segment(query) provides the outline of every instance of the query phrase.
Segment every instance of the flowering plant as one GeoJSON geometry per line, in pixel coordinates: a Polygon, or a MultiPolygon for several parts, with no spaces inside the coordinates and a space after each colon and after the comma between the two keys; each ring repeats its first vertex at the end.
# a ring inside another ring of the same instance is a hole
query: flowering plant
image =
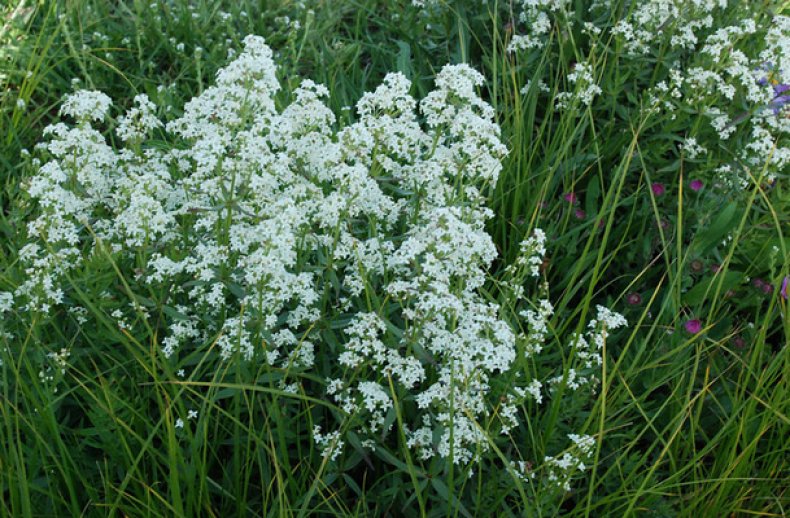
{"type": "MultiPolygon", "coordinates": [[[[525,378],[515,367],[541,352],[553,309],[546,299],[530,310],[523,285],[538,275],[546,238],[539,229],[523,243],[521,256],[508,271],[509,302],[527,322],[524,333],[502,306],[483,295],[486,271],[498,253],[483,226],[492,213],[483,202],[500,171],[506,151],[491,107],[475,93],[484,78],[467,65],[446,66],[436,76],[436,87],[419,103],[409,95],[410,83],[402,74],[388,74],[380,86],[357,102],[358,121],[335,131],[336,118],[323,102],[330,92],[307,79],[293,93],[294,101],[278,110],[276,96],[280,88],[271,51],[259,36],[246,37],[243,52],[217,73],[217,83],[187,103],[181,116],[164,124],[156,115],[157,108],[145,94],[135,97],[133,107],[117,120],[115,131],[125,148],[113,148],[94,124],[105,121],[112,102],[103,92],[79,91],[67,97],[60,110],[77,124],[58,123],[45,130],[50,140],[39,147],[49,158],[30,181],[29,190],[41,213],[27,225],[31,242],[20,251],[28,278],[13,294],[22,310],[45,316],[63,305],[86,321],[86,309],[73,305],[68,279],[96,257],[109,257],[122,279],[123,289],[106,293],[115,301],[129,297],[129,305],[116,305],[109,315],[126,334],[149,338],[158,348],[163,368],[182,377],[195,352],[217,356],[216,361],[261,362],[277,381],[277,390],[295,397],[325,398],[327,413],[314,409],[312,435],[327,461],[338,461],[347,440],[359,450],[374,450],[400,434],[421,463],[435,457],[462,466],[484,460],[498,431],[506,436],[520,423],[519,410],[529,398],[538,405],[544,398],[541,380],[525,378]],[[176,138],[170,146],[150,146],[152,134],[165,131],[176,138]]],[[[606,332],[626,323],[621,316],[600,307],[586,339],[579,334],[571,344],[578,370],[549,379],[550,389],[594,386],[606,332]]],[[[570,477],[585,464],[567,451],[561,460],[546,456],[547,479],[568,490],[570,477]]],[[[570,435],[582,458],[590,456],[594,442],[589,436],[570,435]]],[[[198,412],[190,409],[187,419],[198,419],[198,412]]]]}

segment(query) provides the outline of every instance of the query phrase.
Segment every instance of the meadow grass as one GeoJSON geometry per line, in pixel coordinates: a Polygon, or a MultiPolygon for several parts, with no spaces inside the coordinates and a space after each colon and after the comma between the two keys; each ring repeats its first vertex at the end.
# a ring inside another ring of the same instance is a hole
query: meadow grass
{"type": "MultiPolygon", "coordinates": [[[[72,302],[87,309],[93,319],[87,327],[65,313],[58,318],[14,309],[7,314],[0,374],[0,513],[4,516],[545,516],[785,516],[790,505],[790,316],[778,286],[788,273],[790,205],[786,170],[771,184],[752,181],[736,200],[707,188],[700,194],[687,188],[694,167],[667,152],[666,141],[677,141],[698,119],[643,109],[633,85],[654,82],[650,68],[629,63],[614,39],[595,47],[602,54],[590,57],[578,33],[560,25],[549,35],[562,43],[518,57],[505,51],[513,30],[508,6],[475,1],[440,3],[421,11],[404,0],[316,2],[309,13],[299,2],[111,2],[78,0],[63,2],[13,2],[4,7],[0,41],[0,169],[3,173],[0,220],[0,291],[12,292],[26,278],[19,252],[28,240],[24,225],[37,211],[24,188],[35,169],[22,150],[32,150],[46,125],[54,121],[64,96],[79,87],[104,91],[125,109],[137,93],[155,94],[159,85],[172,85],[165,94],[176,107],[203,91],[247,34],[260,34],[274,51],[283,88],[276,101],[284,107],[303,77],[329,87],[328,105],[344,123],[353,121],[352,105],[391,71],[399,71],[412,81],[412,95],[423,98],[443,64],[468,62],[487,78],[481,94],[494,107],[509,153],[488,205],[496,212],[488,227],[500,253],[483,291],[490,300],[508,304],[501,282],[523,239],[540,227],[549,235],[544,271],[555,313],[545,355],[567,375],[573,359],[567,337],[583,330],[600,303],[624,313],[630,326],[604,348],[599,388],[587,399],[570,405],[560,394],[540,405],[524,403],[527,419],[509,442],[492,442],[490,458],[471,479],[466,468],[436,458],[423,462],[406,446],[401,403],[394,401],[395,437],[373,453],[351,453],[335,466],[309,438],[316,412],[335,406],[312,391],[286,392],[279,383],[284,374],[259,362],[217,362],[214,345],[188,353],[189,374],[180,378],[160,355],[161,332],[155,326],[139,337],[119,327],[109,312],[122,301],[106,299],[105,292],[154,301],[155,315],[167,313],[163,293],[134,293],[133,274],[117,264],[112,253],[99,253],[67,276],[72,302]],[[506,460],[517,458],[535,464],[559,452],[556,439],[570,432],[592,434],[597,444],[592,465],[561,494],[517,477],[506,460]],[[603,101],[571,111],[556,110],[556,98],[576,62],[594,59],[603,101]],[[54,369],[43,352],[71,349],[67,370],[54,369]],[[700,318],[704,331],[692,335],[683,328],[689,318],[700,318]],[[175,421],[195,409],[201,418],[177,429],[175,421]],[[656,196],[650,186],[659,180],[672,189],[672,195],[656,196]],[[523,89],[529,78],[549,78],[547,93],[535,82],[523,89]],[[757,278],[776,288],[768,295],[752,284],[757,278]],[[584,193],[573,209],[563,197],[567,193],[584,193]],[[204,365],[213,365],[211,378],[196,376],[204,365]]],[[[339,343],[344,322],[326,322],[326,340],[339,343]]],[[[520,357],[515,369],[539,377],[541,366],[520,357]]],[[[632,9],[631,2],[615,2],[614,14],[632,9]]],[[[765,13],[781,12],[781,4],[765,3],[765,13]]],[[[742,141],[721,144],[732,155],[742,141]]],[[[302,373],[306,387],[323,382],[302,373]]]]}

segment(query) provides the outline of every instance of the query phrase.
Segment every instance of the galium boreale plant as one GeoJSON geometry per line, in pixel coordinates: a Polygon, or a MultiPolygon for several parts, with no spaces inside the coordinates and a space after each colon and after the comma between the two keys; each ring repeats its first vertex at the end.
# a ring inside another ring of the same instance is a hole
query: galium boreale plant
{"type": "MultiPolygon", "coordinates": [[[[605,209],[602,193],[623,183],[618,195],[636,216],[633,225],[613,225],[610,240],[642,244],[642,254],[634,246],[614,260],[644,264],[648,275],[623,277],[622,292],[653,290],[665,270],[672,271],[670,287],[661,292],[671,301],[670,320],[661,322],[679,330],[686,319],[719,320],[722,299],[748,291],[752,276],[768,280],[766,291],[778,289],[783,273],[775,265],[787,261],[787,251],[781,241],[755,234],[744,242],[739,228],[751,210],[774,212],[770,205],[783,203],[777,182],[786,177],[790,158],[790,19],[778,4],[711,1],[680,2],[653,0],[643,2],[602,0],[583,5],[563,0],[515,2],[513,14],[502,13],[510,28],[503,37],[504,51],[512,60],[519,92],[511,92],[536,122],[537,135],[528,127],[523,138],[534,148],[534,138],[557,152],[531,155],[530,162],[506,170],[517,172],[501,184],[520,183],[520,171],[542,169],[561,171],[539,189],[553,199],[571,191],[564,229],[580,231],[613,215],[616,219],[626,211],[605,209]],[[658,255],[664,264],[648,267],[658,255]],[[622,168],[621,178],[606,174],[622,168]],[[580,146],[564,146],[577,138],[580,146]]],[[[516,222],[531,217],[530,208],[521,207],[523,189],[502,190],[500,210],[516,222]]],[[[738,321],[755,321],[768,297],[760,296],[739,314],[738,321]]],[[[738,325],[717,328],[719,338],[736,331],[738,325]]],[[[551,233],[560,233],[538,217],[536,222],[551,233]]],[[[781,224],[775,216],[770,224],[778,231],[781,224]]],[[[513,244],[505,246],[505,255],[512,255],[513,244]]],[[[566,265],[581,260],[571,254],[566,265]]],[[[586,235],[593,236],[601,231],[592,228],[586,235]]],[[[566,247],[575,248],[575,238],[566,247]]]]}
{"type": "MultiPolygon", "coordinates": [[[[87,326],[103,311],[98,301],[77,307],[79,284],[73,274],[90,267],[97,257],[110,260],[121,279],[102,295],[118,302],[109,316],[125,334],[155,344],[156,367],[164,378],[182,381],[187,367],[189,382],[211,382],[214,372],[235,364],[257,364],[274,374],[282,393],[326,402],[310,409],[312,438],[330,470],[348,450],[400,449],[409,463],[445,462],[472,475],[476,462],[500,462],[498,444],[521,424],[527,399],[538,405],[547,397],[594,384],[605,333],[626,323],[620,316],[600,307],[586,338],[577,335],[570,345],[574,368],[548,379],[522,373],[524,362],[539,359],[553,309],[547,298],[530,303],[523,286],[538,276],[546,238],[539,229],[523,243],[522,256],[509,271],[512,314],[483,293],[487,271],[498,252],[484,226],[493,213],[484,204],[507,152],[491,107],[477,94],[484,77],[467,65],[446,65],[435,78],[435,88],[419,102],[409,95],[410,83],[401,73],[388,74],[374,92],[364,94],[356,105],[357,121],[342,128],[325,104],[327,88],[305,79],[284,108],[278,105],[279,84],[270,48],[257,36],[246,37],[243,51],[217,74],[215,84],[187,103],[179,117],[163,122],[156,113],[168,111],[139,94],[130,109],[115,121],[116,146],[102,130],[113,102],[99,91],[79,91],[66,97],[60,112],[74,123],[58,122],[45,130],[49,139],[38,147],[44,159],[27,188],[39,211],[27,226],[29,242],[20,252],[27,278],[12,294],[2,294],[2,310],[14,305],[24,315],[56,321],[68,313],[87,326]],[[192,354],[198,350],[209,358],[195,365],[192,354]]],[[[589,436],[570,435],[571,450],[545,459],[545,482],[568,489],[571,475],[583,469],[595,441],[589,436]]],[[[54,346],[59,368],[68,369],[69,354],[79,356],[80,341],[54,346]]],[[[179,430],[211,417],[192,409],[175,422],[179,430]]],[[[514,477],[524,475],[524,460],[516,456],[509,465],[514,477]]]]}
{"type": "MultiPolygon", "coordinates": [[[[579,10],[567,0],[516,1],[516,19],[506,52],[518,56],[530,80],[525,82],[521,94],[539,95],[552,94],[540,86],[531,88],[533,81],[544,85],[551,71],[541,66],[533,50],[538,49],[555,59],[568,61],[564,90],[553,95],[556,110],[582,115],[587,106],[596,114],[609,110],[613,98],[617,98],[621,113],[652,111],[662,114],[647,126],[647,134],[674,134],[660,151],[681,157],[689,166],[689,173],[712,181],[732,195],[757,182],[773,182],[790,162],[787,115],[790,85],[790,18],[778,11],[772,14],[762,5],[711,0],[682,3],[660,0],[637,2],[597,1],[579,10]],[[607,53],[618,49],[619,77],[611,78],[603,71],[607,53]],[[618,86],[602,97],[600,84],[613,84],[618,86]],[[734,156],[729,151],[729,142],[738,142],[738,151],[734,156]]],[[[652,152],[659,155],[657,138],[652,138],[652,152]]],[[[653,179],[666,180],[655,173],[653,179]]]]}

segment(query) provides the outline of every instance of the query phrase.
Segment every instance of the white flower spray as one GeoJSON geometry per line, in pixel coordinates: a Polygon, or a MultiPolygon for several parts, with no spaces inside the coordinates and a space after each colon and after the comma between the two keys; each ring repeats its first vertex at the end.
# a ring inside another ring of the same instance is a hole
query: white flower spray
{"type": "MultiPolygon", "coordinates": [[[[12,295],[2,297],[3,307],[15,300],[23,310],[47,313],[67,299],[65,275],[98,254],[111,254],[118,264],[135,264],[133,287],[152,293],[168,290],[170,309],[160,317],[166,331],[160,343],[163,360],[177,366],[180,357],[198,348],[213,347],[220,361],[258,361],[284,374],[283,393],[298,394],[301,388],[294,373],[311,372],[326,354],[336,367],[326,382],[325,396],[338,407],[334,418],[316,414],[313,438],[327,459],[336,460],[343,452],[345,433],[354,432],[364,447],[373,448],[392,430],[394,400],[408,398],[415,410],[403,416],[407,443],[423,461],[438,456],[459,465],[479,461],[491,446],[485,427],[497,418],[505,435],[519,425],[519,406],[527,397],[540,404],[545,395],[537,378],[515,387],[502,402],[491,384],[501,375],[510,379],[518,353],[538,355],[548,334],[553,308],[546,298],[521,313],[529,329],[518,336],[502,315],[502,308],[479,292],[497,251],[484,226],[493,213],[484,204],[507,155],[491,106],[478,95],[484,77],[467,65],[446,66],[437,74],[435,89],[419,102],[409,95],[410,83],[401,73],[388,74],[376,91],[364,94],[356,106],[358,121],[340,129],[326,102],[328,89],[306,79],[293,93],[293,103],[278,110],[274,98],[280,88],[271,51],[260,37],[248,36],[242,52],[217,74],[216,82],[186,104],[182,116],[165,123],[156,118],[159,110],[146,96],[138,96],[114,129],[127,148],[114,150],[90,123],[104,118],[112,103],[103,93],[80,91],[67,98],[61,111],[78,124],[57,123],[46,130],[50,140],[39,147],[50,156],[31,181],[28,190],[41,212],[27,227],[33,242],[20,252],[28,278],[12,295]],[[152,132],[178,143],[169,147],[145,145],[152,132]],[[339,329],[338,347],[329,347],[324,336],[339,329]]],[[[514,266],[520,276],[539,277],[546,237],[539,229],[522,246],[523,255],[514,266]]],[[[111,310],[112,318],[130,334],[157,310],[136,303],[111,310]]]]}

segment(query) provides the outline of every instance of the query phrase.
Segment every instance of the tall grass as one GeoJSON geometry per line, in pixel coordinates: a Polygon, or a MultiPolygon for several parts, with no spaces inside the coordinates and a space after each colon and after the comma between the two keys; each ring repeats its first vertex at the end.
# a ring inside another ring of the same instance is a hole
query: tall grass
{"type": "MultiPolygon", "coordinates": [[[[25,222],[35,209],[24,193],[24,181],[36,172],[22,150],[32,150],[65,95],[78,85],[103,90],[119,101],[171,84],[166,93],[179,106],[211,84],[215,72],[246,34],[261,34],[278,53],[284,104],[302,76],[330,86],[329,105],[340,119],[353,120],[348,107],[392,70],[411,78],[415,97],[427,93],[441,64],[468,61],[488,79],[483,94],[495,108],[510,152],[489,204],[497,212],[489,227],[501,254],[485,290],[492,300],[506,301],[498,286],[522,239],[539,226],[551,237],[545,270],[556,312],[546,353],[557,364],[570,368],[569,335],[583,330],[599,302],[622,311],[631,325],[616,343],[606,343],[601,384],[592,398],[575,408],[562,396],[523,410],[531,417],[506,447],[492,443],[495,459],[470,478],[466,468],[413,458],[401,432],[392,451],[355,448],[334,470],[309,438],[315,410],[332,404],[304,390],[294,395],[279,388],[282,374],[257,363],[229,362],[204,379],[216,344],[191,352],[182,378],[161,357],[158,330],[137,337],[118,327],[111,309],[144,297],[166,306],[163,293],[131,293],[131,272],[117,268],[110,253],[97,256],[68,277],[74,304],[87,308],[97,326],[81,326],[75,315],[29,317],[16,310],[6,314],[0,339],[0,513],[4,516],[490,516],[747,516],[784,516],[790,504],[790,316],[777,287],[787,272],[790,207],[786,170],[773,185],[752,181],[737,204],[705,190],[701,195],[688,190],[689,167],[682,158],[665,156],[666,139],[677,139],[694,120],[641,109],[633,85],[659,81],[627,61],[615,41],[603,42],[592,57],[577,32],[558,27],[549,36],[559,44],[516,56],[505,51],[514,29],[497,2],[452,2],[420,11],[403,0],[316,2],[311,12],[291,1],[237,2],[111,2],[79,1],[7,4],[0,32],[0,170],[3,174],[0,219],[0,291],[12,291],[26,277],[17,253],[26,242],[25,222]],[[593,434],[598,446],[592,467],[563,495],[517,478],[504,460],[518,455],[535,465],[558,451],[554,438],[572,432],[593,434]],[[606,100],[574,112],[555,110],[556,94],[565,89],[572,62],[593,59],[606,100]],[[43,353],[73,346],[68,368],[62,374],[43,353]],[[658,198],[649,189],[658,176],[675,187],[674,196],[658,198]],[[583,192],[580,218],[562,195],[583,192]],[[201,418],[177,429],[177,417],[195,409],[201,418]],[[685,333],[684,321],[700,317],[703,333],[685,333]],[[768,296],[751,286],[757,276],[776,288],[768,296]],[[547,93],[537,85],[521,90],[530,78],[549,78],[547,93]],[[110,300],[101,295],[110,288],[128,299],[110,300]],[[299,30],[283,19],[300,20],[299,30]]],[[[339,343],[343,322],[328,322],[326,338],[339,343]]],[[[517,371],[536,375],[536,364],[521,358],[517,371]]],[[[396,423],[403,421],[396,401],[396,423]]]]}

